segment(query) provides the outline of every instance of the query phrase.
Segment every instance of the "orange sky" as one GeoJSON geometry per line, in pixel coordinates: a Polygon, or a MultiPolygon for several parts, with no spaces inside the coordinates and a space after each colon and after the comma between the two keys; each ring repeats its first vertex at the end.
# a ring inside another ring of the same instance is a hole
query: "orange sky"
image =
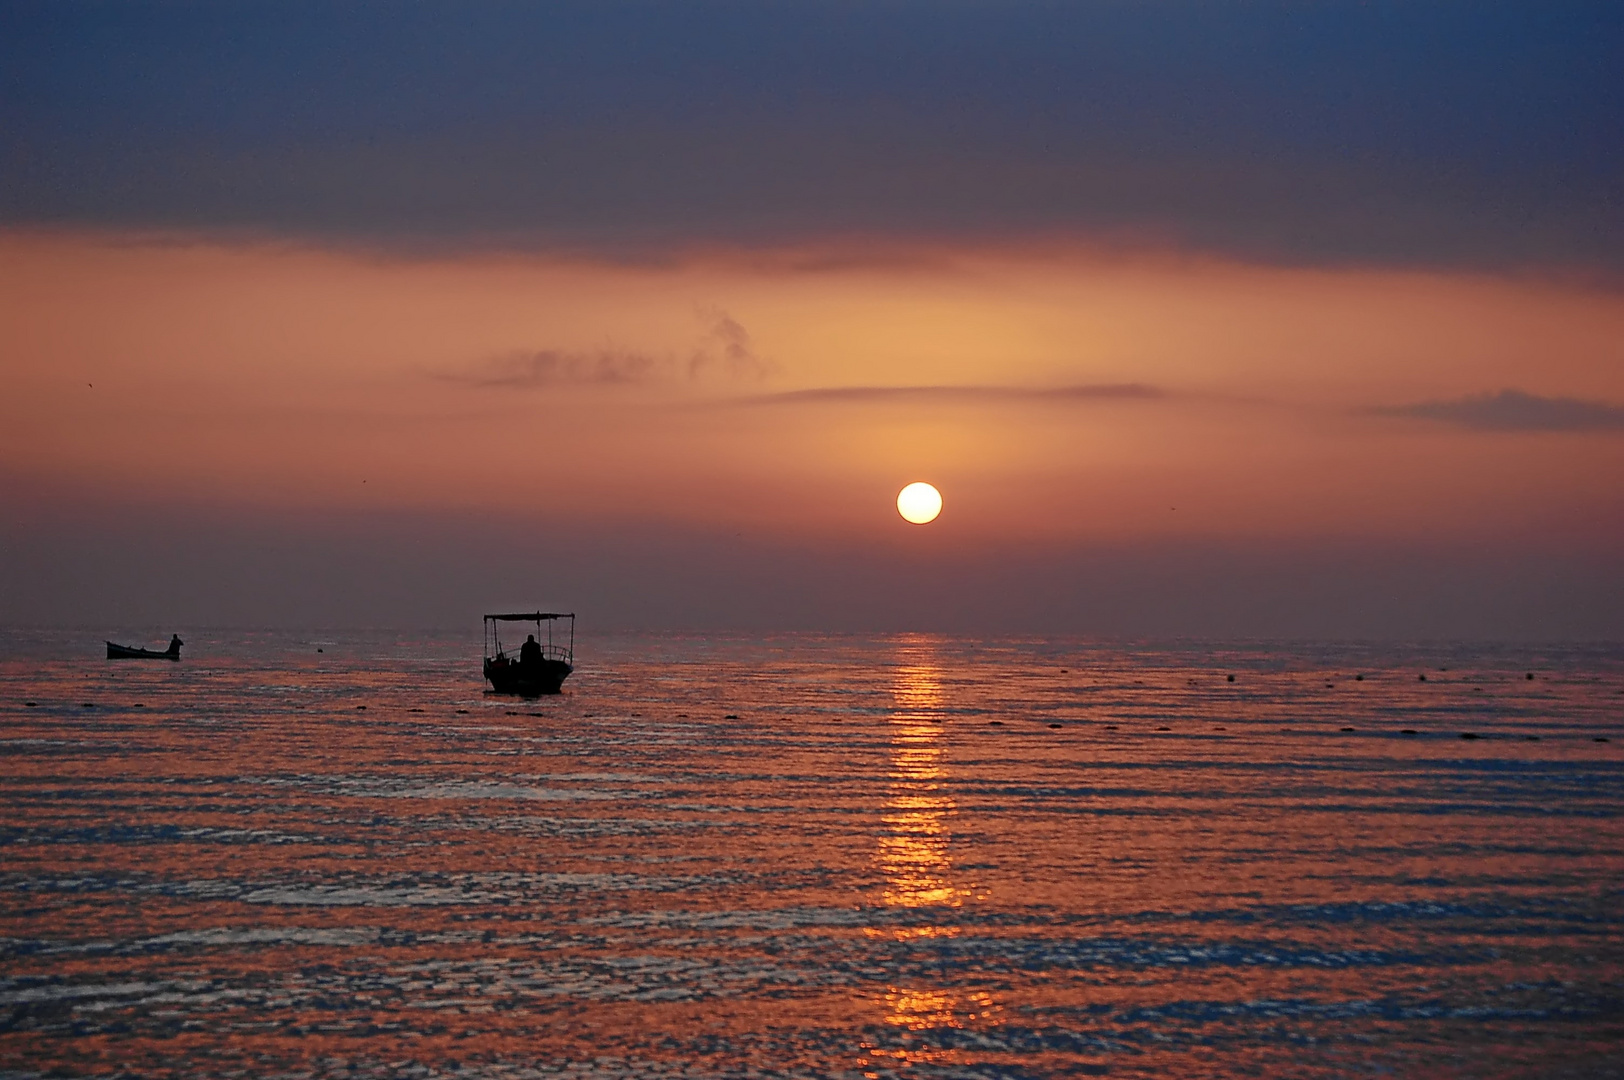
{"type": "Polygon", "coordinates": [[[156,238],[16,233],[0,236],[0,319],[8,392],[0,402],[0,471],[35,493],[97,491],[136,501],[197,500],[253,507],[533,512],[602,521],[668,521],[898,541],[890,498],[905,481],[928,478],[944,490],[948,510],[934,528],[983,541],[1191,536],[1449,536],[1551,530],[1578,536],[1617,526],[1624,439],[1614,432],[1482,431],[1371,410],[1516,388],[1540,396],[1624,402],[1624,298],[1574,283],[1404,272],[1266,268],[1170,255],[1056,248],[705,252],[653,266],[510,257],[403,258],[267,245],[188,244],[156,238]],[[999,387],[983,393],[833,399],[793,394],[834,387],[999,387]],[[1159,396],[1048,399],[1029,390],[1136,383],[1159,396]]]}

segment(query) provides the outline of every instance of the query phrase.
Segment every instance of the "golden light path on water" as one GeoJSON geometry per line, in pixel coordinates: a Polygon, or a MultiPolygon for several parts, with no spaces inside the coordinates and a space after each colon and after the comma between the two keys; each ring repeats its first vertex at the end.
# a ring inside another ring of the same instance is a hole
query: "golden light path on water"
{"type": "MultiPolygon", "coordinates": [[[[954,880],[951,846],[951,821],[957,809],[945,782],[942,674],[927,643],[906,650],[892,689],[896,710],[890,715],[892,755],[890,783],[876,863],[885,880],[883,902],[886,907],[919,910],[963,908],[972,891],[954,880]]],[[[996,1004],[987,992],[961,994],[941,985],[888,986],[884,998],[884,1023],[911,1031],[996,1023],[996,1004]]],[[[877,1057],[899,1065],[955,1063],[963,1056],[958,1051],[865,1045],[858,1064],[864,1067],[877,1057]]],[[[866,935],[904,942],[915,939],[958,937],[960,927],[929,923],[865,929],[866,935]]]]}

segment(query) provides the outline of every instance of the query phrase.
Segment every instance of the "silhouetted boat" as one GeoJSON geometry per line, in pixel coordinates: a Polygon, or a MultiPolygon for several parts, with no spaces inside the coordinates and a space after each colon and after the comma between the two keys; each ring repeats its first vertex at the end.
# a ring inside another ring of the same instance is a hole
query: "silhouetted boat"
{"type": "Polygon", "coordinates": [[[177,635],[173,635],[168,648],[162,651],[121,645],[106,641],[107,659],[164,659],[175,661],[180,660],[180,649],[184,643],[177,635]]]}
{"type": "Polygon", "coordinates": [[[485,636],[483,672],[495,692],[531,697],[559,693],[564,680],[573,670],[574,613],[539,612],[488,614],[484,616],[485,636]],[[536,630],[519,648],[517,656],[509,656],[499,637],[501,624],[509,622],[534,623],[536,630]],[[558,622],[566,618],[569,622],[567,640],[558,622]],[[545,624],[545,643],[541,640],[545,624]]]}

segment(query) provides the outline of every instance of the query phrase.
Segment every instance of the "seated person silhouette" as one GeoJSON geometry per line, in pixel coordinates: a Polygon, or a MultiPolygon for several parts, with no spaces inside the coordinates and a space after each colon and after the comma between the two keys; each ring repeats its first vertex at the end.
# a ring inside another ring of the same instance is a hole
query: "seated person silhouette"
{"type": "Polygon", "coordinates": [[[542,650],[534,635],[527,635],[527,641],[521,646],[519,660],[520,664],[526,666],[539,665],[542,660],[542,650]]]}

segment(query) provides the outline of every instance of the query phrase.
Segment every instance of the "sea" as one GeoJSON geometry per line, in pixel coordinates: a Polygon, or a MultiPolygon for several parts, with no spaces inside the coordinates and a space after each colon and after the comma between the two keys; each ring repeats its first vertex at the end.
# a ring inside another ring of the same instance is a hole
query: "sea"
{"type": "Polygon", "coordinates": [[[0,631],[0,1075],[5,1077],[1624,1077],[1624,652],[1619,646],[1418,645],[1091,641],[921,636],[583,634],[563,694],[532,701],[486,694],[474,633],[205,630],[171,627],[119,631],[0,631]],[[103,637],[159,646],[178,628],[187,645],[181,662],[104,660],[103,637]]]}

